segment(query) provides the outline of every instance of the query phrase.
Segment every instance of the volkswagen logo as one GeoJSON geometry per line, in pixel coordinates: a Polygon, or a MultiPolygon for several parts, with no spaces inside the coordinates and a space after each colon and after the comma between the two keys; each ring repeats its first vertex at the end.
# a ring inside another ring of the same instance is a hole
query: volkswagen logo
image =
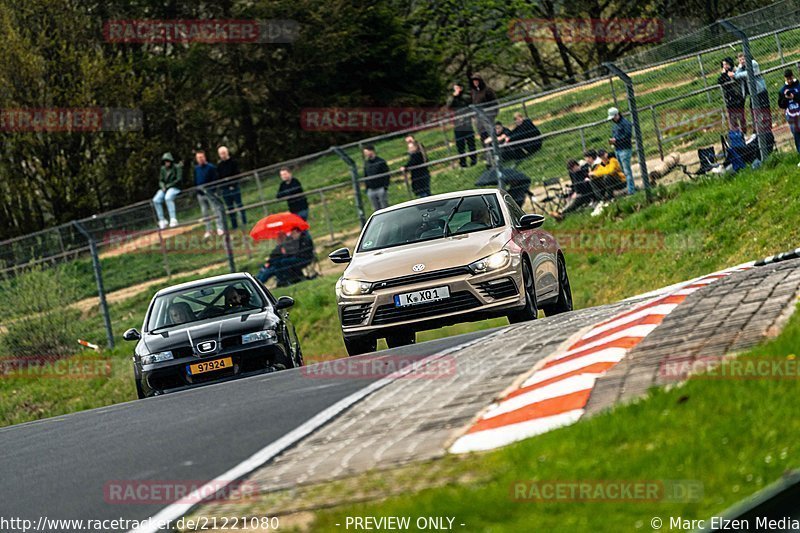
{"type": "Polygon", "coordinates": [[[197,351],[202,354],[213,352],[216,348],[216,341],[212,340],[210,341],[206,341],[202,342],[197,345],[197,351]]]}
{"type": "Polygon", "coordinates": [[[425,265],[423,264],[416,264],[412,267],[412,271],[415,272],[421,272],[425,269],[425,265]]]}

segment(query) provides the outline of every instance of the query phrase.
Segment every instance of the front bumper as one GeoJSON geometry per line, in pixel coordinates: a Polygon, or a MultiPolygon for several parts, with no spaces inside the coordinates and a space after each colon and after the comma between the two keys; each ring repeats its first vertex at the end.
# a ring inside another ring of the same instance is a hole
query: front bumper
{"type": "Polygon", "coordinates": [[[285,355],[285,347],[273,341],[265,341],[228,349],[215,354],[201,357],[189,356],[150,365],[142,365],[136,374],[141,388],[146,396],[150,396],[183,390],[244,377],[276,371],[275,362],[285,355]],[[223,358],[231,357],[233,365],[228,368],[197,374],[190,374],[189,365],[223,358]]]}
{"type": "Polygon", "coordinates": [[[393,329],[410,329],[418,331],[505,314],[511,310],[518,309],[525,305],[520,255],[512,254],[511,260],[506,267],[488,273],[472,274],[467,271],[445,278],[415,282],[411,279],[409,283],[384,289],[376,289],[368,295],[353,296],[339,295],[338,300],[338,311],[343,334],[349,338],[370,334],[379,336],[393,329]],[[405,307],[395,307],[394,295],[446,286],[450,292],[450,297],[439,301],[405,307]]]}

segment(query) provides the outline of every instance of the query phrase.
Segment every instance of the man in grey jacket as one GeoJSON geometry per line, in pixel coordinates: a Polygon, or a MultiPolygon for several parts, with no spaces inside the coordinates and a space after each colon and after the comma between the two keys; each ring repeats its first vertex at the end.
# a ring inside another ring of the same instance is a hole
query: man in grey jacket
{"type": "MultiPolygon", "coordinates": [[[[759,65],[755,59],[752,59],[752,64],[756,93],[754,98],[751,94],[751,102],[754,112],[754,116],[758,126],[758,131],[763,132],[771,131],[772,125],[770,103],[766,83],[761,73],[759,65]]],[[[740,89],[743,96],[747,96],[749,92],[748,75],[745,62],[746,60],[744,53],[738,53],[738,65],[735,71],[728,73],[729,77],[740,82],[740,89]]]]}

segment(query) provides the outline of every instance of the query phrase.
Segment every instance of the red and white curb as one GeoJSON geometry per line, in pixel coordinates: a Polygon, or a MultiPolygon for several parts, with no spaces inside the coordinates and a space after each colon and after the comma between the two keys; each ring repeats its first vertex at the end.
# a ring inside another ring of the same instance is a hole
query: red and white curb
{"type": "Polygon", "coordinates": [[[449,449],[452,454],[493,449],[561,427],[574,423],[582,417],[596,380],[625,357],[628,352],[660,325],[664,318],[692,293],[705,286],[741,270],[752,268],[751,262],[642,295],[653,299],[596,325],[564,351],[552,355],[517,388],[492,405],[449,449]]]}

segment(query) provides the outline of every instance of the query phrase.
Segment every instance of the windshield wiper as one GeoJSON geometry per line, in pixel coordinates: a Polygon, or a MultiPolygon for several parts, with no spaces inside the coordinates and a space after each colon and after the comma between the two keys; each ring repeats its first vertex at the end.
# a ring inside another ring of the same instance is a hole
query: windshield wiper
{"type": "Polygon", "coordinates": [[[443,238],[447,238],[450,232],[449,229],[449,224],[463,201],[464,197],[462,196],[451,211],[445,221],[445,224],[443,230],[443,238]]]}
{"type": "Polygon", "coordinates": [[[485,195],[481,195],[481,197],[485,204],[489,213],[493,229],[497,225],[499,224],[499,220],[498,220],[485,195]]]}

